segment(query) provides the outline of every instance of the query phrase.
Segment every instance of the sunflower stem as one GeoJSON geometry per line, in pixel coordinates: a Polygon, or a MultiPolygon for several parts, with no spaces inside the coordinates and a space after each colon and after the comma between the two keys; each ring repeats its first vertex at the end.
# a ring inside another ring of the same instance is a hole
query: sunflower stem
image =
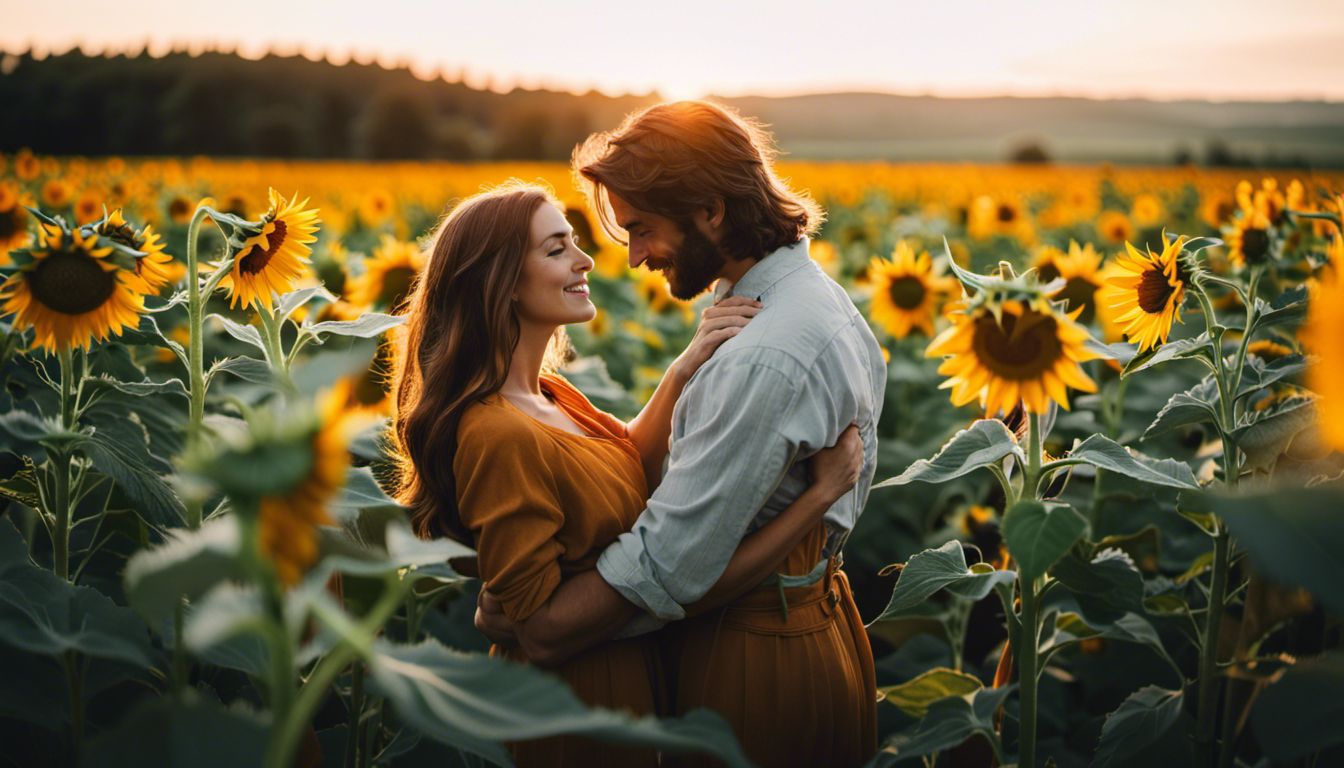
{"type": "Polygon", "coordinates": [[[1215,522],[1213,570],[1200,657],[1196,740],[1199,752],[1199,765],[1211,766],[1215,758],[1215,723],[1219,692],[1221,688],[1218,670],[1218,647],[1229,569],[1230,536],[1219,520],[1215,522]]]}
{"type": "Polygon", "coordinates": [[[1033,412],[1028,412],[1028,436],[1027,465],[1024,476],[1024,483],[1022,491],[1023,498],[1030,494],[1029,498],[1036,499],[1040,497],[1038,486],[1042,473],[1042,447],[1043,437],[1040,433],[1040,415],[1033,412]]]}
{"type": "Polygon", "coordinates": [[[1019,634],[1018,660],[1019,682],[1019,765],[1025,768],[1036,768],[1036,725],[1037,705],[1039,618],[1039,596],[1037,580],[1021,580],[1021,628],[1019,634]]]}
{"type": "Polygon", "coordinates": [[[295,389],[288,370],[288,360],[283,350],[281,335],[283,322],[277,316],[279,308],[269,309],[258,306],[257,313],[262,325],[264,341],[266,346],[265,356],[277,381],[281,384],[287,393],[293,394],[295,389]]]}
{"type": "Polygon", "coordinates": [[[344,637],[339,645],[320,661],[300,690],[297,698],[285,717],[276,720],[280,725],[274,731],[266,756],[266,765],[272,768],[286,768],[292,764],[303,729],[307,727],[331,684],[349,664],[365,654],[383,625],[395,612],[401,603],[404,584],[394,571],[386,578],[384,592],[369,613],[358,623],[354,638],[344,637]]]}
{"type": "MultiPolygon", "coordinates": [[[[210,295],[202,292],[199,279],[198,243],[201,225],[208,216],[210,209],[206,206],[198,206],[189,225],[187,240],[188,332],[188,384],[190,403],[187,430],[187,446],[190,453],[198,446],[203,421],[205,390],[203,359],[203,316],[204,304],[210,295]]],[[[190,529],[200,528],[203,516],[203,501],[195,499],[186,499],[186,523],[190,529]]]]}
{"type": "MultiPolygon", "coordinates": [[[[53,570],[60,578],[69,581],[69,545],[72,516],[71,480],[70,475],[72,455],[63,448],[51,452],[52,468],[55,474],[55,498],[51,512],[54,522],[51,532],[53,552],[53,570]]],[[[61,426],[64,431],[69,432],[74,428],[76,399],[74,392],[74,381],[75,375],[72,350],[67,347],[59,350],[61,426]]]]}

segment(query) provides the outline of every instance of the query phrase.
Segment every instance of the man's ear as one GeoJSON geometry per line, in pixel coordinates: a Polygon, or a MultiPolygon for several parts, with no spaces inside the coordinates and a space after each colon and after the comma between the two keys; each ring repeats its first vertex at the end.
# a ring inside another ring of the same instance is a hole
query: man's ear
{"type": "Polygon", "coordinates": [[[711,204],[706,207],[706,222],[711,229],[715,230],[719,229],[722,225],[726,216],[726,206],[723,198],[714,198],[711,204]]]}

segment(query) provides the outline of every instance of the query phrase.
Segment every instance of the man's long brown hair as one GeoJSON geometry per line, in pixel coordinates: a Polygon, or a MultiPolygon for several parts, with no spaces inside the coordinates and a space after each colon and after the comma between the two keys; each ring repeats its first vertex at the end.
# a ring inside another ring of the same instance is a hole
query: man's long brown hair
{"type": "MultiPolygon", "coordinates": [[[[432,251],[423,272],[415,281],[403,311],[408,320],[394,337],[393,390],[396,396],[391,438],[397,471],[395,499],[410,510],[413,526],[419,536],[445,535],[470,544],[471,537],[459,517],[453,468],[459,420],[470,405],[500,390],[507,377],[520,330],[512,299],[530,242],[532,217],[541,205],[557,203],[548,190],[535,185],[513,181],[463,200],[443,219],[432,236],[432,251]]],[[[565,342],[562,330],[555,341],[565,342]]]]}
{"type": "Polygon", "coordinates": [[[574,151],[572,163],[576,185],[585,192],[604,230],[619,243],[626,243],[609,205],[613,193],[635,208],[666,216],[686,227],[694,210],[713,207],[716,200],[724,201],[724,235],[719,247],[732,259],[758,258],[816,232],[825,217],[820,207],[808,194],[795,191],[775,175],[773,164],[778,152],[764,127],[723,106],[704,101],[683,101],[657,104],[628,116],[616,130],[592,135],[574,151]]]}

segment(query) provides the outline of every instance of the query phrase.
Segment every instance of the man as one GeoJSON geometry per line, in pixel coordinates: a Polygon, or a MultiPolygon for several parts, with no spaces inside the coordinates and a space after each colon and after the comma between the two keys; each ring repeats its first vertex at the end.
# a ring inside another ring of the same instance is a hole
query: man
{"type": "Polygon", "coordinates": [[[510,625],[486,592],[476,625],[495,640],[515,635],[532,659],[556,661],[619,634],[633,634],[672,620],[669,660],[677,713],[708,705],[729,720],[752,760],[763,765],[860,765],[875,752],[875,686],[871,651],[839,561],[840,549],[863,507],[876,465],[875,429],[887,380],[880,346],[847,295],[808,257],[808,238],[822,221],[814,201],[789,189],[773,174],[771,141],[762,130],[723,108],[703,101],[659,104],[631,116],[614,132],[592,136],[575,152],[574,170],[605,230],[629,245],[630,265],[661,271],[676,297],[690,300],[717,280],[715,300],[739,295],[760,301],[764,309],[689,380],[675,409],[666,470],[634,527],[606,549],[594,570],[562,583],[546,606],[521,626],[510,625]],[[857,486],[826,512],[824,522],[791,551],[777,578],[706,612],[714,588],[743,537],[773,519],[807,488],[806,458],[836,441],[850,423],[857,424],[865,447],[863,466],[857,486]]]}

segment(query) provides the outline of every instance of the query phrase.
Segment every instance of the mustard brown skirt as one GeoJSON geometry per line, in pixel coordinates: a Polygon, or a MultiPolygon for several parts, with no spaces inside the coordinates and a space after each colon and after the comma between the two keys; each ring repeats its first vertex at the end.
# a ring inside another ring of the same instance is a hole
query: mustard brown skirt
{"type": "MultiPolygon", "coordinates": [[[[876,690],[872,652],[845,574],[831,565],[820,583],[784,590],[789,607],[785,619],[778,587],[759,588],[729,605],[674,625],[668,633],[669,671],[676,679],[674,709],[679,715],[703,706],[722,714],[738,735],[750,760],[764,768],[779,766],[861,766],[876,752],[876,690]]],[[[720,765],[716,759],[689,754],[667,756],[663,765],[688,766],[720,765]]]]}

